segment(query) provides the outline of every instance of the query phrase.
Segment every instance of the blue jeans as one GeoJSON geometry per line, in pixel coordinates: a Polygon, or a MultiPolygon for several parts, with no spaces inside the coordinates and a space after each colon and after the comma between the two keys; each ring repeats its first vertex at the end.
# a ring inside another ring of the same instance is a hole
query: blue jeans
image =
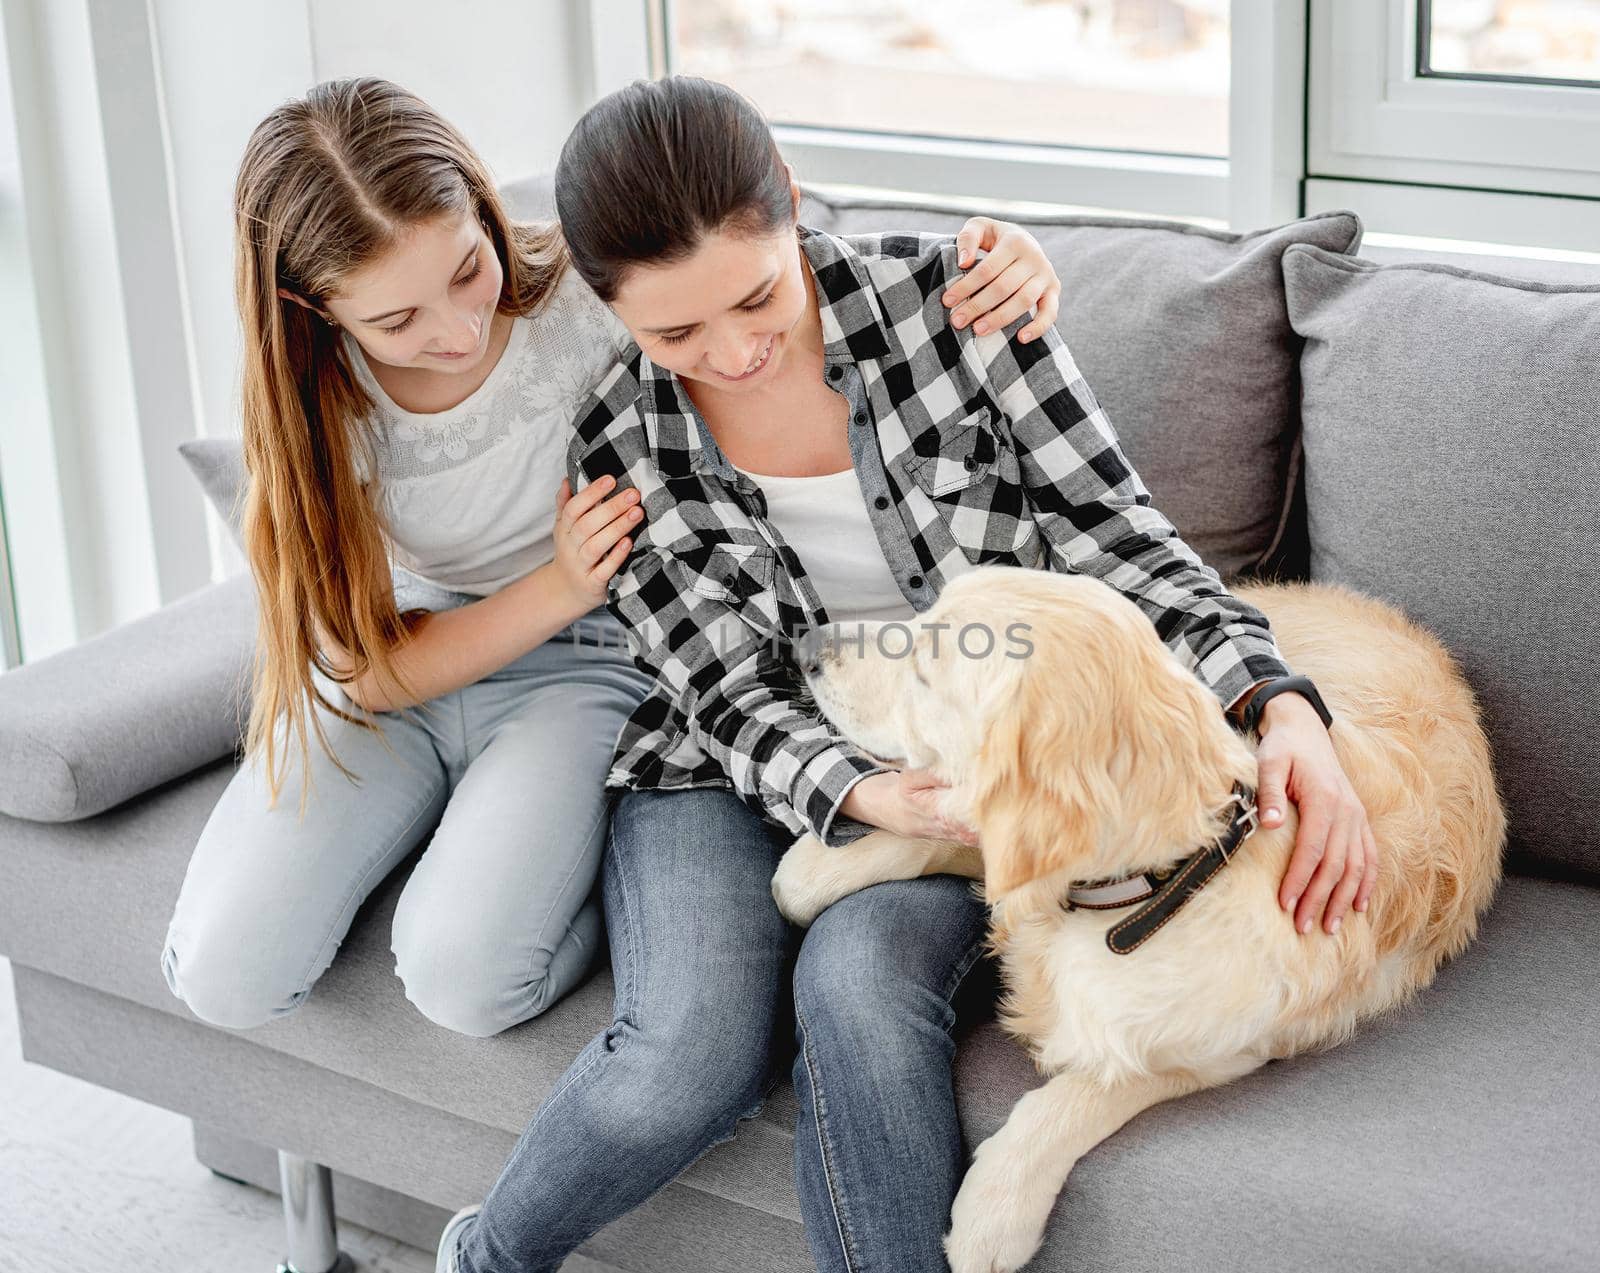
{"type": "Polygon", "coordinates": [[[928,1270],[944,1267],[940,1242],[964,1164],[951,1082],[953,996],[981,954],[986,920],[968,881],[943,876],[878,885],[832,906],[806,934],[786,924],[770,896],[770,877],[793,836],[766,823],[726,789],[626,792],[615,802],[601,875],[616,990],[613,1022],[582,1051],[531,1119],[475,1221],[464,1228],[458,1256],[465,1273],[546,1273],[603,1226],[640,1204],[755,1114],[791,1059],[800,1103],[795,1163],[808,1243],[823,1270],[928,1270]]]}
{"type": "MultiPolygon", "coordinates": [[[[227,1028],[251,1028],[298,1009],[333,959],[357,911],[372,890],[421,844],[428,841],[399,898],[392,926],[391,951],[408,999],[432,1022],[470,1036],[489,1036],[542,1012],[580,982],[603,956],[602,922],[595,888],[609,810],[603,787],[616,736],[652,682],[632,665],[622,628],[599,608],[511,663],[473,684],[420,705],[376,716],[391,750],[369,731],[315,707],[335,753],[361,779],[358,786],[341,775],[308,728],[312,786],[303,820],[298,812],[307,768],[293,761],[275,806],[269,809],[262,764],[243,764],[230,781],[196,843],[169,926],[161,964],[168,986],[198,1017],[227,1028]]],[[[312,673],[325,696],[349,712],[354,707],[335,682],[312,673]]],[[[424,608],[444,609],[473,599],[437,589],[424,608]]]]}

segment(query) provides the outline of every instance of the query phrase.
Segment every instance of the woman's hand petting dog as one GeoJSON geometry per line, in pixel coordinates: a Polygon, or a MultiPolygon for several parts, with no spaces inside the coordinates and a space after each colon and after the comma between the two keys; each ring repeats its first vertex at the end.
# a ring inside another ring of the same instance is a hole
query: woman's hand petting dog
{"type": "Polygon", "coordinates": [[[780,913],[799,926],[808,926],[829,906],[844,897],[879,882],[941,872],[982,879],[982,862],[976,829],[945,812],[951,788],[926,769],[912,768],[868,776],[853,786],[838,812],[878,829],[845,846],[831,847],[809,835],[800,837],[781,860],[771,885],[780,913]]]}
{"type": "Polygon", "coordinates": [[[944,812],[950,787],[926,769],[909,768],[888,773],[871,775],[854,785],[841,803],[839,812],[845,816],[906,838],[948,840],[969,846],[977,846],[977,832],[970,825],[944,812]]]}
{"type": "Polygon", "coordinates": [[[1307,699],[1297,693],[1284,693],[1268,703],[1262,714],[1258,762],[1257,805],[1262,826],[1270,831],[1283,823],[1286,796],[1294,802],[1299,820],[1294,850],[1279,889],[1278,900],[1283,910],[1294,912],[1297,932],[1308,934],[1320,914],[1325,932],[1336,933],[1352,902],[1357,912],[1364,912],[1377,877],[1378,856],[1366,809],[1336,756],[1327,729],[1307,699]]]}
{"type": "MultiPolygon", "coordinates": [[[[1296,931],[1307,934],[1320,915],[1325,932],[1336,933],[1350,908],[1364,913],[1378,873],[1378,853],[1365,808],[1334,752],[1328,732],[1312,705],[1297,693],[1275,697],[1262,714],[1257,760],[1259,768],[1257,804],[1263,828],[1274,829],[1283,823],[1288,800],[1293,802],[1299,818],[1294,851],[1279,889],[1279,903],[1285,911],[1295,912],[1296,931]]],[[[979,845],[976,830],[943,810],[949,787],[927,769],[906,769],[865,778],[846,795],[840,813],[905,838],[947,840],[971,847],[979,845]]]]}

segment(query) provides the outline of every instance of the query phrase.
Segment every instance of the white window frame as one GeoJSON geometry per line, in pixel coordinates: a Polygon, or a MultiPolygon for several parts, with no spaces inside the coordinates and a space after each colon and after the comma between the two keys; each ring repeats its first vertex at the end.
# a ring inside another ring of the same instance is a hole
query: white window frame
{"type": "Polygon", "coordinates": [[[39,118],[15,107],[31,96],[33,30],[26,9],[14,0],[0,0],[0,279],[0,383],[5,409],[0,414],[0,502],[14,534],[26,526],[27,536],[12,553],[3,523],[0,527],[0,616],[6,668],[21,664],[24,652],[51,651],[73,644],[80,636],[78,601],[71,586],[73,547],[65,512],[69,502],[62,476],[61,438],[54,427],[44,334],[49,324],[38,294],[33,259],[51,239],[50,223],[29,207],[23,190],[30,173],[38,185],[37,157],[44,148],[39,118]]]}
{"type": "MultiPolygon", "coordinates": [[[[1191,157],[1079,148],[919,137],[785,125],[773,129],[781,147],[810,183],[853,185],[937,195],[956,195],[1096,207],[1143,214],[1211,220],[1251,228],[1294,217],[1299,211],[1303,148],[1305,0],[1234,0],[1231,49],[1234,87],[1230,94],[1230,158],[1191,157]]],[[[589,7],[596,97],[637,77],[661,74],[665,67],[665,0],[618,0],[589,7]]]]}
{"type": "Polygon", "coordinates": [[[171,176],[171,162],[158,55],[149,0],[87,0],[127,338],[149,522],[160,602],[169,602],[210,582],[211,552],[204,505],[194,500],[193,481],[178,453],[177,444],[201,434],[193,346],[171,176]]]}
{"type": "Polygon", "coordinates": [[[5,520],[3,474],[0,474],[0,672],[18,666],[22,661],[20,629],[12,580],[9,548],[5,520]]]}
{"type": "Polygon", "coordinates": [[[1600,172],[1600,88],[1424,76],[1417,75],[1418,0],[1312,0],[1307,207],[1353,206],[1369,223],[1386,231],[1600,251],[1600,172]]]}
{"type": "Polygon", "coordinates": [[[0,0],[1,97],[0,264],[8,286],[0,291],[0,377],[9,410],[0,422],[5,502],[21,651],[34,660],[206,585],[212,575],[204,506],[175,447],[198,432],[193,367],[150,0],[82,0],[54,6],[39,0],[0,0]]]}
{"type": "MultiPolygon", "coordinates": [[[[1234,0],[1231,19],[1230,152],[1228,160],[936,139],[787,126],[774,131],[810,183],[860,185],[910,194],[975,196],[1208,220],[1246,231],[1325,209],[1353,208],[1371,228],[1389,233],[1600,252],[1600,170],[1585,157],[1600,154],[1600,89],[1416,75],[1417,0],[1234,0]]],[[[590,6],[595,97],[640,76],[660,75],[665,67],[665,0],[611,0],[590,6]]]]}

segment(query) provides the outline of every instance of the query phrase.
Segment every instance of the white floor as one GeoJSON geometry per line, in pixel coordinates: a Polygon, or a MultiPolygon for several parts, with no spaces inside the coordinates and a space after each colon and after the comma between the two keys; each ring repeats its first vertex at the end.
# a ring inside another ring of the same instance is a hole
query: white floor
{"type": "MultiPolygon", "coordinates": [[[[272,1273],[284,1254],[281,1210],[277,1196],[221,1179],[194,1160],[188,1119],[22,1060],[9,962],[0,958],[0,1273],[272,1273]]],[[[432,1255],[346,1223],[340,1226],[341,1245],[364,1273],[432,1273],[432,1255]]]]}

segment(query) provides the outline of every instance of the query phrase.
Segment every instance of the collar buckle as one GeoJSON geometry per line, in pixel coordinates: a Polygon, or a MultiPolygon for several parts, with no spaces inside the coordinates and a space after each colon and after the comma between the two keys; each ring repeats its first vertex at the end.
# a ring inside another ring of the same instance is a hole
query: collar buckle
{"type": "Polygon", "coordinates": [[[1240,845],[1259,827],[1259,815],[1254,791],[1237,784],[1228,802],[1238,807],[1227,828],[1217,840],[1180,862],[1164,881],[1151,872],[1140,878],[1148,880],[1152,891],[1133,914],[1110,928],[1106,934],[1107,947],[1116,955],[1131,953],[1157,932],[1186,902],[1228,864],[1240,845]]]}
{"type": "Polygon", "coordinates": [[[1259,828],[1260,822],[1258,807],[1253,795],[1236,789],[1230,800],[1240,807],[1240,813],[1234,816],[1233,824],[1240,830],[1234,848],[1259,828]]]}

